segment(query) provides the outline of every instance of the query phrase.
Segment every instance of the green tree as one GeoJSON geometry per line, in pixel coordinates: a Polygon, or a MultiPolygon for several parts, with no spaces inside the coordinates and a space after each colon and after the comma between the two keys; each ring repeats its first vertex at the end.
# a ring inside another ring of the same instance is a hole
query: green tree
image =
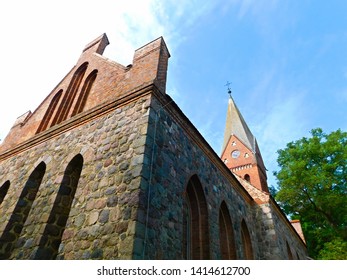
{"type": "Polygon", "coordinates": [[[321,128],[312,129],[310,138],[304,138],[287,144],[286,148],[278,151],[278,157],[277,161],[281,170],[274,173],[278,182],[278,186],[275,197],[286,214],[295,219],[300,219],[305,236],[310,256],[314,258],[324,259],[335,258],[346,258],[346,254],[339,254],[341,248],[346,248],[347,244],[347,193],[346,189],[347,181],[347,133],[340,130],[335,131],[329,134],[324,134],[321,128]],[[336,251],[336,254],[330,250],[336,251]]]}
{"type": "Polygon", "coordinates": [[[326,243],[325,242],[323,249],[320,250],[318,256],[319,259],[332,260],[347,259],[347,242],[346,242],[340,238],[336,238],[331,241],[326,243]]]}

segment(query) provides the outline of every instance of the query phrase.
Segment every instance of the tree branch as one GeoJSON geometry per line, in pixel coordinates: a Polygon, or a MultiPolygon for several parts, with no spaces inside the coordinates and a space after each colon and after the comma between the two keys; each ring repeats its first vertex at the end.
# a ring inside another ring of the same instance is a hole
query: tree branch
{"type": "Polygon", "coordinates": [[[334,229],[337,229],[337,225],[335,225],[335,224],[332,217],[327,213],[324,211],[319,207],[316,204],[312,199],[308,192],[307,188],[305,187],[304,186],[303,191],[307,197],[308,201],[311,203],[315,210],[316,211],[322,214],[326,217],[327,220],[331,225],[334,229]]]}

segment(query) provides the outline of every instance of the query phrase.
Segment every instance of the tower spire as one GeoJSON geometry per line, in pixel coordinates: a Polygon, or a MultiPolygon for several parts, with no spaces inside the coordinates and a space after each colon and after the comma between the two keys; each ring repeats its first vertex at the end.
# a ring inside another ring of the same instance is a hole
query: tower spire
{"type": "Polygon", "coordinates": [[[252,133],[238,108],[231,95],[230,83],[227,81],[228,93],[229,94],[228,107],[224,135],[224,139],[221,158],[232,172],[242,178],[247,180],[255,187],[263,191],[268,192],[266,170],[258,145],[256,139],[252,133]]]}

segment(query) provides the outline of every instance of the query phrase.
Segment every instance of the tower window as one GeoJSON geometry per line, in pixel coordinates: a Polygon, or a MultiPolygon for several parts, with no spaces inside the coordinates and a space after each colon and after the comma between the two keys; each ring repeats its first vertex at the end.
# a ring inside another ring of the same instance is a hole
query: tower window
{"type": "Polygon", "coordinates": [[[250,175],[249,174],[245,174],[244,179],[249,182],[250,182],[250,175]]]}

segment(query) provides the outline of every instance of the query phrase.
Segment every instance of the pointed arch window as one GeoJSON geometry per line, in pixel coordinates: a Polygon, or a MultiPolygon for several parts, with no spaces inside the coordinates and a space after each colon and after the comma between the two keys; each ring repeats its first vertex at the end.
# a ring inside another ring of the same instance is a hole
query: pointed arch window
{"type": "Polygon", "coordinates": [[[236,259],[236,252],[234,236],[233,228],[231,219],[228,208],[225,202],[223,201],[220,207],[219,214],[219,228],[220,232],[219,234],[220,240],[220,244],[221,258],[224,259],[236,259]]]}
{"type": "Polygon", "coordinates": [[[208,218],[208,211],[207,204],[203,189],[199,179],[197,175],[193,175],[189,181],[186,190],[186,205],[185,203],[186,209],[182,212],[184,212],[184,234],[183,238],[184,258],[201,259],[209,259],[210,257],[209,231],[208,218]]]}
{"type": "Polygon", "coordinates": [[[95,80],[97,76],[98,71],[97,70],[93,70],[86,79],[80,93],[73,111],[72,116],[73,116],[81,112],[82,112],[86,102],[91,89],[95,80]]]}
{"type": "Polygon", "coordinates": [[[61,102],[58,110],[52,122],[51,126],[52,126],[61,122],[67,119],[69,112],[71,108],[79,87],[83,78],[85,73],[88,66],[88,62],[85,62],[76,70],[66,91],[61,102]]]}
{"type": "Polygon", "coordinates": [[[41,162],[30,175],[21,193],[18,201],[16,205],[1,237],[0,238],[0,259],[9,259],[13,251],[22,231],[30,211],[32,207],[33,202],[35,199],[40,185],[44,176],[46,168],[46,164],[43,162],[41,162]]]}
{"type": "Polygon", "coordinates": [[[78,153],[70,162],[66,168],[65,172],[51,211],[50,215],[39,244],[39,248],[36,253],[35,259],[57,259],[58,251],[70,212],[73,200],[75,195],[83,165],[83,157],[78,153]]]}
{"type": "Polygon", "coordinates": [[[59,90],[52,99],[48,108],[36,132],[37,133],[38,133],[45,130],[47,128],[50,121],[55,111],[60,98],[62,94],[63,90],[59,90]]]}
{"type": "Polygon", "coordinates": [[[189,201],[186,197],[184,200],[183,213],[183,230],[184,234],[183,239],[183,255],[184,259],[192,259],[191,252],[191,223],[190,208],[189,201]]]}
{"type": "Polygon", "coordinates": [[[1,205],[9,189],[10,185],[10,181],[8,179],[0,188],[0,205],[1,205]]]}
{"type": "Polygon", "coordinates": [[[288,257],[289,260],[293,260],[293,256],[289,245],[287,241],[286,240],[286,245],[288,257]]]}
{"type": "Polygon", "coordinates": [[[244,259],[245,259],[249,260],[254,259],[253,254],[253,252],[251,240],[248,228],[246,223],[243,219],[241,225],[241,233],[243,248],[244,255],[244,259]]]}

